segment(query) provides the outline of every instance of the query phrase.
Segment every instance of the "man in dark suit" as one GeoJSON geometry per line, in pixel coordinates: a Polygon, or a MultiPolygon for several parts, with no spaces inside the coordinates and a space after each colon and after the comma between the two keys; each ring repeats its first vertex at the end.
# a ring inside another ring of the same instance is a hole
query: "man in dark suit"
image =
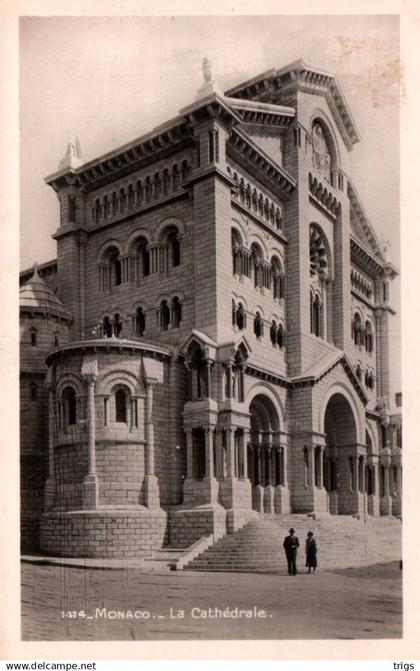
{"type": "Polygon", "coordinates": [[[293,527],[289,531],[289,535],[284,540],[283,546],[285,550],[288,566],[288,571],[289,575],[296,575],[297,571],[296,566],[296,562],[297,550],[299,546],[299,539],[293,534],[295,533],[293,527]]]}

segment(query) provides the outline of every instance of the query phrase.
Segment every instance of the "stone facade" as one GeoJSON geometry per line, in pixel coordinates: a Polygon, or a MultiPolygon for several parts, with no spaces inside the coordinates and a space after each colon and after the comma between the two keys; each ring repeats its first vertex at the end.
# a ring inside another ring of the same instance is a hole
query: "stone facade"
{"type": "Polygon", "coordinates": [[[22,277],[22,511],[24,544],[55,554],[105,557],[146,555],[167,543],[184,548],[208,533],[218,538],[262,514],[316,513],[322,515],[401,515],[401,449],[390,441],[388,324],[393,312],[389,302],[389,284],[397,272],[386,259],[349,175],[349,152],[360,137],[334,76],[321,73],[300,62],[238,86],[224,94],[211,85],[171,121],[112,153],[83,165],[74,138],[58,172],[45,179],[60,200],[60,224],[55,234],[58,259],[22,277]]]}

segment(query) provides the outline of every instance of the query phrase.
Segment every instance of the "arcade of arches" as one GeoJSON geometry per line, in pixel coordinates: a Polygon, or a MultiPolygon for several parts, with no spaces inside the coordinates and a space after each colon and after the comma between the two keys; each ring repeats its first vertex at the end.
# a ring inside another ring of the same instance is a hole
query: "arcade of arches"
{"type": "MultiPolygon", "coordinates": [[[[188,503],[222,503],[230,507],[249,507],[258,512],[281,513],[290,512],[289,489],[288,463],[293,447],[287,447],[285,434],[281,430],[279,414],[272,400],[263,393],[258,393],[250,402],[247,416],[243,415],[241,421],[236,418],[236,425],[227,422],[216,426],[215,422],[203,422],[201,426],[194,425],[186,426],[187,444],[187,475],[184,488],[184,500],[188,503]]],[[[395,509],[395,500],[401,497],[401,465],[395,465],[387,450],[382,450],[380,458],[375,452],[370,434],[365,430],[364,443],[359,442],[355,417],[350,403],[342,393],[334,393],[328,401],[324,417],[324,441],[319,436],[314,444],[303,446],[299,469],[302,474],[303,491],[307,492],[308,510],[347,515],[366,513],[372,515],[399,513],[395,509]]]]}

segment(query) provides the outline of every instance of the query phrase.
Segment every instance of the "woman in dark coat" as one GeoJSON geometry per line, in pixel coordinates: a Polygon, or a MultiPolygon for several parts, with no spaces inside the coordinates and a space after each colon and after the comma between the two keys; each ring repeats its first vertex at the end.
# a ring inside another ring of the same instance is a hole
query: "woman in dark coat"
{"type": "Polygon", "coordinates": [[[315,539],[312,532],[308,532],[306,543],[306,565],[308,568],[308,573],[310,573],[312,567],[314,572],[317,566],[317,547],[315,539]]]}

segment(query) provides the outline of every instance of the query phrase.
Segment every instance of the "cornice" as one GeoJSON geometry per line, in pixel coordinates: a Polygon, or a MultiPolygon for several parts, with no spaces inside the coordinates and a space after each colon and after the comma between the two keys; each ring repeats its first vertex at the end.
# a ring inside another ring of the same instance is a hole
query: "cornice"
{"type": "Polygon", "coordinates": [[[282,168],[278,165],[255,143],[241,129],[235,128],[230,135],[226,150],[227,155],[251,174],[271,191],[283,199],[288,199],[296,187],[296,181],[282,168]]]}
{"type": "Polygon", "coordinates": [[[324,95],[340,131],[347,148],[351,149],[352,145],[360,140],[360,134],[338,81],[333,74],[308,66],[300,59],[278,70],[270,70],[227,91],[226,96],[256,100],[271,101],[278,100],[284,92],[291,89],[324,95]]]}
{"type": "Polygon", "coordinates": [[[53,361],[71,353],[85,353],[89,352],[96,353],[100,351],[121,353],[124,351],[130,354],[140,352],[150,357],[159,359],[165,361],[169,361],[172,355],[169,350],[160,346],[154,345],[148,343],[115,338],[110,338],[106,339],[98,339],[78,341],[63,346],[55,350],[48,355],[45,362],[50,366],[53,361]]]}
{"type": "Polygon", "coordinates": [[[386,260],[381,249],[381,246],[373,227],[368,218],[360,198],[353,183],[349,177],[348,180],[348,187],[347,192],[351,207],[369,243],[372,247],[373,253],[382,264],[386,262],[386,260]]]}
{"type": "Polygon", "coordinates": [[[134,142],[132,147],[116,151],[83,165],[79,169],[57,172],[44,179],[57,193],[60,189],[70,186],[80,187],[85,194],[113,182],[156,162],[166,158],[194,145],[194,141],[186,124],[178,127],[178,137],[175,137],[176,131],[165,131],[161,134],[148,135],[134,142]]]}
{"type": "Polygon", "coordinates": [[[373,273],[375,275],[381,274],[384,265],[382,261],[358,239],[352,234],[350,238],[351,260],[360,265],[362,269],[369,273],[373,273]]]}

